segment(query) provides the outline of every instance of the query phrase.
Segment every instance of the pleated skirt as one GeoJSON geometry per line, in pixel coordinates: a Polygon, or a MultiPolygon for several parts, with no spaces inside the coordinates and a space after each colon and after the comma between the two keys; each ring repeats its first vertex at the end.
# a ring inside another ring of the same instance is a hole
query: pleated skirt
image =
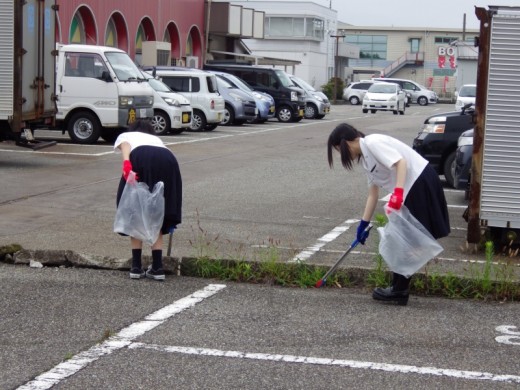
{"type": "Polygon", "coordinates": [[[432,235],[436,239],[448,236],[450,232],[450,225],[447,204],[441,182],[438,175],[430,165],[427,165],[412,187],[404,203],[413,215],[432,235]]]}
{"type": "MultiPolygon", "coordinates": [[[[169,149],[155,146],[139,146],[132,151],[130,155],[130,159],[134,172],[137,172],[138,181],[147,183],[151,192],[156,183],[160,181],[164,182],[165,213],[163,223],[161,230],[162,234],[168,234],[171,228],[175,228],[182,222],[182,180],[178,163],[174,155],[169,149]]],[[[118,206],[126,182],[122,176],[121,178],[117,193],[116,203],[118,206]]]]}

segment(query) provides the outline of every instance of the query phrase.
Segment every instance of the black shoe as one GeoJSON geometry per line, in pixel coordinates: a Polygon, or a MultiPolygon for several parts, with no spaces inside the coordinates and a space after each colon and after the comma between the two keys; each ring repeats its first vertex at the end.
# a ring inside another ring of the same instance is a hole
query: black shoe
{"type": "Polygon", "coordinates": [[[149,266],[147,271],[146,272],[146,277],[152,279],[162,281],[160,280],[165,280],[165,273],[163,269],[154,270],[153,271],[152,266],[149,266]]]}
{"type": "Polygon", "coordinates": [[[145,277],[145,271],[141,268],[132,268],[129,275],[131,279],[139,279],[143,277],[145,277]]]}
{"type": "Polygon", "coordinates": [[[409,298],[409,290],[398,291],[394,291],[393,287],[384,288],[377,287],[379,288],[374,289],[372,295],[373,299],[383,301],[390,302],[394,302],[399,305],[406,306],[409,298]]]}

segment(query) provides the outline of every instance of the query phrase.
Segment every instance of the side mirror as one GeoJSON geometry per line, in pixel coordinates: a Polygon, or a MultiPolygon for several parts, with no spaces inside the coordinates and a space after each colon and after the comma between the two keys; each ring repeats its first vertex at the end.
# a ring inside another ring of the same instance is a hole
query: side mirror
{"type": "Polygon", "coordinates": [[[109,71],[105,71],[107,70],[103,71],[101,75],[101,79],[106,82],[111,82],[113,81],[110,75],[109,71]]]}

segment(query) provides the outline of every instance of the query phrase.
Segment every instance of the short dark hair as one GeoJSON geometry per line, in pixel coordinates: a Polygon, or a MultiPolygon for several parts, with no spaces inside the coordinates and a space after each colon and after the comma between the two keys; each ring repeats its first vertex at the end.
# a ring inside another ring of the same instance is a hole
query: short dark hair
{"type": "Polygon", "coordinates": [[[329,136],[327,144],[327,150],[329,167],[333,168],[333,153],[332,149],[339,146],[341,159],[343,167],[349,170],[352,169],[352,155],[350,149],[345,141],[352,141],[359,137],[363,138],[366,135],[352,126],[346,123],[341,123],[333,130],[329,136]]]}
{"type": "Polygon", "coordinates": [[[129,125],[128,130],[129,131],[137,132],[141,132],[150,134],[155,135],[155,132],[150,120],[146,119],[137,119],[129,125]]]}

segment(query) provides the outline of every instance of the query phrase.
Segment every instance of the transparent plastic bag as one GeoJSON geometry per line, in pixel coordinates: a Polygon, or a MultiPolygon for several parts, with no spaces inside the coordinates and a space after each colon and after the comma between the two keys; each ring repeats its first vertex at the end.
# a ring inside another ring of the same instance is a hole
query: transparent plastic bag
{"type": "Polygon", "coordinates": [[[411,214],[404,204],[400,210],[393,210],[388,216],[388,223],[383,227],[377,229],[380,235],[379,252],[387,264],[390,270],[396,273],[409,277],[415,273],[431,259],[443,251],[442,247],[419,221],[411,214]]]}
{"type": "Polygon", "coordinates": [[[157,240],[163,223],[165,202],[164,197],[164,183],[161,181],[155,184],[151,193],[147,184],[135,181],[135,174],[131,172],[120,199],[115,217],[114,226],[114,232],[118,233],[122,233],[140,240],[151,245],[157,240]]]}

